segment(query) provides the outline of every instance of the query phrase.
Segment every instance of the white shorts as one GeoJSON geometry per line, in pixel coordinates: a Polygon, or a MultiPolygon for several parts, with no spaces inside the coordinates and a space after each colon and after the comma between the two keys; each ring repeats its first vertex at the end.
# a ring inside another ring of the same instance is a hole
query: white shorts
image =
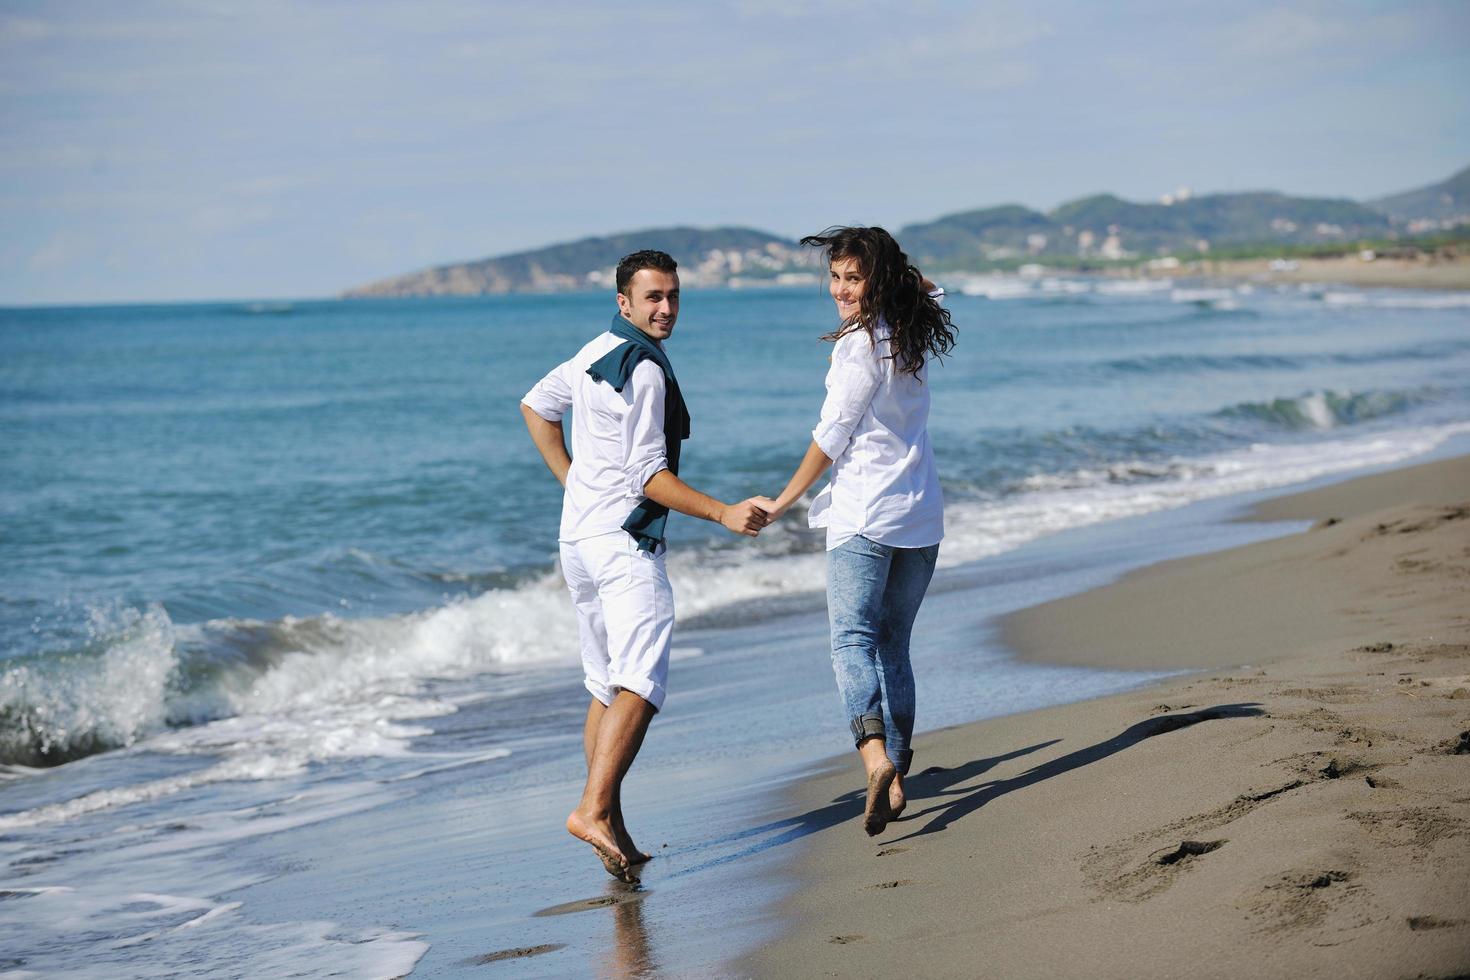
{"type": "Polygon", "coordinates": [[[577,613],[586,689],[600,702],[608,706],[620,689],[639,695],[658,711],[664,701],[674,619],[673,593],[666,571],[663,545],[652,554],[640,550],[632,536],[623,530],[560,544],[561,567],[577,613]]]}

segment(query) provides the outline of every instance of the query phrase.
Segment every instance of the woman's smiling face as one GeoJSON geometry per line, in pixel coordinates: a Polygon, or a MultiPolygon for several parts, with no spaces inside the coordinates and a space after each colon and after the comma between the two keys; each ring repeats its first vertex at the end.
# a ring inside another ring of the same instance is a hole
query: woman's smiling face
{"type": "Polygon", "coordinates": [[[830,265],[829,291],[836,304],[840,319],[846,323],[860,314],[860,303],[866,283],[866,277],[854,257],[833,260],[830,265]]]}

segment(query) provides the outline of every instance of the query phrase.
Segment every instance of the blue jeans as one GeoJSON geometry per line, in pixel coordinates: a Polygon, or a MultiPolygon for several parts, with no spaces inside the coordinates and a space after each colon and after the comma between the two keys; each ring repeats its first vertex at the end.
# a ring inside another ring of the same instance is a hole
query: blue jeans
{"type": "Polygon", "coordinates": [[[856,745],[871,737],[884,738],[887,753],[899,773],[907,773],[912,759],[911,743],[915,709],[915,687],[909,652],[912,626],[934,571],[939,545],[920,548],[891,548],[859,535],[828,553],[828,602],[834,673],[856,745]]]}

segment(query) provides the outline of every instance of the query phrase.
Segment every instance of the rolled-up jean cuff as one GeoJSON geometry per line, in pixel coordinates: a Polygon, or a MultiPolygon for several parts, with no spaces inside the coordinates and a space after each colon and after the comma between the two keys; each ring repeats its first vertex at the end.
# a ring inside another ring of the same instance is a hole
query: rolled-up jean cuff
{"type": "Polygon", "coordinates": [[[886,738],[886,732],[883,720],[880,715],[860,715],[853,717],[850,721],[850,726],[857,745],[870,738],[886,738]]]}
{"type": "Polygon", "coordinates": [[[896,752],[897,757],[894,761],[897,772],[901,775],[907,775],[910,768],[913,756],[913,751],[909,749],[903,749],[896,752]]]}

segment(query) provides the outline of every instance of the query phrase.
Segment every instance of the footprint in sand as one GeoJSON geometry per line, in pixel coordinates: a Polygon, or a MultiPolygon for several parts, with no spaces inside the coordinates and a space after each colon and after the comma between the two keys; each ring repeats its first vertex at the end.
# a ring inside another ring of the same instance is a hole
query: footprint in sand
{"type": "Polygon", "coordinates": [[[875,856],[880,857],[888,856],[905,852],[908,848],[901,846],[893,846],[878,851],[875,856]]]}
{"type": "Polygon", "coordinates": [[[472,957],[462,961],[462,965],[471,966],[485,965],[505,960],[526,958],[556,951],[566,947],[564,943],[554,943],[535,946],[514,948],[481,955],[476,957],[472,957]]]}
{"type": "Polygon", "coordinates": [[[1442,918],[1430,915],[1412,916],[1407,918],[1407,923],[1411,931],[1419,931],[1458,927],[1466,924],[1464,920],[1442,918]]]}
{"type": "Polygon", "coordinates": [[[1163,852],[1158,852],[1152,857],[1155,864],[1167,866],[1179,864],[1192,858],[1200,856],[1220,848],[1226,840],[1204,841],[1184,840],[1177,848],[1167,849],[1163,852]]]}
{"type": "Polygon", "coordinates": [[[610,907],[642,900],[652,892],[641,890],[622,891],[597,897],[569,902],[549,907],[533,913],[534,917],[542,917],[560,915],[600,908],[610,907]]]}

